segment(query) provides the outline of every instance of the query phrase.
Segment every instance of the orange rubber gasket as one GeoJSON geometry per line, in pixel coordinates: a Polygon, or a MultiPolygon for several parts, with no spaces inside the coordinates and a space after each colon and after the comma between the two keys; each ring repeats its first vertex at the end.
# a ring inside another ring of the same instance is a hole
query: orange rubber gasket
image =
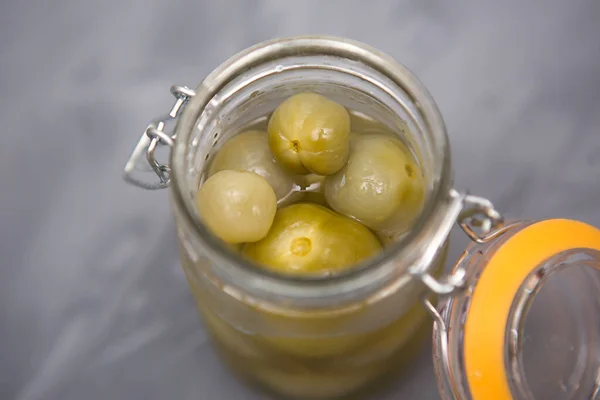
{"type": "Polygon", "coordinates": [[[504,363],[506,326],[512,303],[526,277],[539,265],[549,258],[561,252],[575,248],[587,248],[600,250],[600,230],[584,223],[572,220],[554,219],[535,223],[516,233],[503,244],[491,258],[481,274],[474,290],[465,323],[464,342],[464,355],[467,380],[473,400],[513,400],[504,363]]]}

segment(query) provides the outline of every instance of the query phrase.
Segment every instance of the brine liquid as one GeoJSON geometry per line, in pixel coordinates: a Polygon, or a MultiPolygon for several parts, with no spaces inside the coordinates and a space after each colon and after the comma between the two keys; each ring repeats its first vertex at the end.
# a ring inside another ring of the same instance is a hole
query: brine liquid
{"type": "MultiPolygon", "coordinates": [[[[369,329],[354,326],[352,321],[360,313],[379,311],[367,307],[356,311],[356,315],[346,315],[326,321],[319,317],[304,316],[301,320],[296,315],[272,314],[256,305],[235,318],[242,319],[252,318],[262,323],[261,332],[249,332],[224,319],[209,306],[212,295],[195,271],[204,269],[187,257],[186,252],[182,250],[182,264],[203,319],[225,360],[240,374],[285,398],[310,399],[330,399],[342,397],[371,386],[374,382],[403,366],[407,366],[429,330],[430,321],[424,308],[416,301],[391,323],[369,329]],[[270,325],[287,324],[301,324],[303,332],[314,332],[302,336],[270,334],[270,325]]],[[[360,134],[376,133],[394,136],[408,146],[401,136],[383,124],[361,113],[351,111],[352,132],[360,134]]],[[[314,182],[298,182],[294,190],[303,196],[289,196],[286,204],[297,202],[313,202],[327,207],[319,179],[314,177],[314,182]]],[[[267,130],[268,115],[254,121],[242,130],[267,130]]],[[[438,258],[435,270],[441,271],[445,260],[445,252],[438,258]]],[[[385,246],[393,239],[380,237],[385,246]]]]}

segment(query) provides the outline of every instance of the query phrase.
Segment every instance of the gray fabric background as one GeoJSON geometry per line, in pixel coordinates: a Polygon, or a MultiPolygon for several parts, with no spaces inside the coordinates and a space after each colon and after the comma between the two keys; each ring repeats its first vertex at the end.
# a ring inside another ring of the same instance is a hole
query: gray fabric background
{"type": "MultiPolygon", "coordinates": [[[[124,161],[148,120],[167,111],[172,101],[168,89],[171,83],[194,85],[228,56],[241,49],[270,37],[306,33],[328,33],[358,39],[388,52],[411,68],[432,92],[444,114],[451,137],[457,186],[490,197],[507,215],[540,218],[559,216],[580,219],[600,227],[600,2],[592,0],[478,1],[393,1],[161,0],[4,0],[0,5],[0,183],[0,257],[0,398],[14,400],[102,400],[106,399],[247,400],[266,399],[238,384],[218,362],[203,331],[178,262],[166,191],[149,193],[126,185],[120,178],[124,161]]],[[[437,399],[429,349],[424,349],[421,358],[397,383],[393,391],[376,399],[437,399]]],[[[450,258],[456,258],[464,241],[456,240],[450,258]]]]}

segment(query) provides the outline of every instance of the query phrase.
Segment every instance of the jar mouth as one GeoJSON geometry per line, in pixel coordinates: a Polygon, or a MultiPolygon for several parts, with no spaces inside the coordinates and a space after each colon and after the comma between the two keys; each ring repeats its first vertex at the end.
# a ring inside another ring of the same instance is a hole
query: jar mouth
{"type": "Polygon", "coordinates": [[[237,281],[247,293],[254,293],[262,299],[279,299],[281,295],[311,306],[322,300],[333,297],[342,302],[373,292],[403,277],[408,279],[407,269],[410,264],[416,262],[427,248],[429,240],[436,233],[439,221],[444,218],[451,182],[450,153],[444,122],[435,103],[425,87],[407,68],[389,56],[367,45],[347,39],[324,36],[300,36],[272,40],[258,44],[235,55],[217,68],[200,84],[177,124],[175,143],[170,162],[172,170],[171,191],[174,205],[186,226],[213,264],[233,282],[237,281]],[[230,251],[212,235],[198,217],[194,203],[188,195],[185,179],[188,169],[188,147],[192,133],[203,112],[217,94],[241,74],[265,63],[296,56],[300,57],[319,56],[335,57],[364,65],[384,76],[394,85],[408,96],[414,106],[412,111],[423,121],[426,130],[435,135],[435,162],[431,172],[433,178],[430,193],[420,216],[409,233],[377,256],[342,273],[323,277],[300,277],[279,275],[260,268],[230,251]],[[402,267],[393,261],[402,259],[402,267]]]}

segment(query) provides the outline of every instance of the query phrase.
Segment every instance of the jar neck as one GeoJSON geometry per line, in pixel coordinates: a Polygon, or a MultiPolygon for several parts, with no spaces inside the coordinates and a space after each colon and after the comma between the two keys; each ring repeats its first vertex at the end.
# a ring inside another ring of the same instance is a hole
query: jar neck
{"type": "Polygon", "coordinates": [[[432,238],[439,234],[439,229],[453,200],[449,194],[451,182],[450,157],[445,127],[439,111],[429,93],[410,71],[390,57],[360,43],[329,37],[296,37],[263,43],[237,54],[215,70],[201,83],[177,125],[175,146],[171,156],[172,178],[171,188],[175,214],[192,247],[210,262],[211,267],[209,273],[229,288],[261,301],[277,305],[285,302],[301,309],[310,309],[354,303],[382,295],[382,288],[393,290],[412,279],[406,270],[430,250],[432,238]],[[423,167],[429,186],[429,194],[423,211],[414,228],[398,242],[388,247],[382,254],[342,274],[316,279],[303,279],[275,275],[259,268],[226,249],[207,229],[195,211],[195,194],[218,136],[222,140],[254,116],[250,112],[266,114],[274,108],[272,102],[290,95],[289,90],[323,87],[328,87],[345,101],[363,103],[366,97],[379,106],[383,117],[404,120],[413,134],[408,139],[423,167]]]}

